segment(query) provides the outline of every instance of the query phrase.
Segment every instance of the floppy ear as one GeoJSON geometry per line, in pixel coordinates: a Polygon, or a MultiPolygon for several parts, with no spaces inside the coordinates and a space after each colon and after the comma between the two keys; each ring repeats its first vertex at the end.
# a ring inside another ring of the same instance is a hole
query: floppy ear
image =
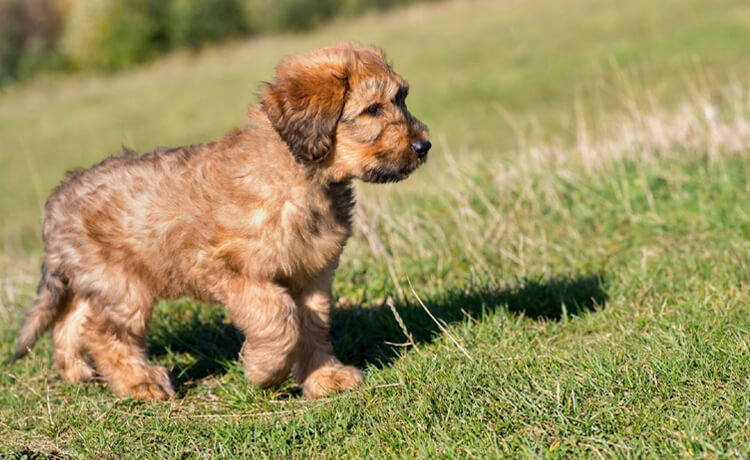
{"type": "Polygon", "coordinates": [[[298,161],[316,161],[325,157],[331,149],[334,141],[336,126],[343,110],[348,84],[347,58],[343,53],[329,52],[288,58],[281,62],[277,68],[274,83],[264,83],[261,92],[261,104],[272,124],[298,161]]]}

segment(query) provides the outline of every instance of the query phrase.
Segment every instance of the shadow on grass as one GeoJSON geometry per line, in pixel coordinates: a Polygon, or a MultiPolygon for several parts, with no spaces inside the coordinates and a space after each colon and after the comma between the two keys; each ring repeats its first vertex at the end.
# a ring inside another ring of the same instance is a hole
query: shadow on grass
{"type": "Polygon", "coordinates": [[[189,301],[185,301],[178,305],[169,305],[168,313],[156,315],[150,326],[147,344],[149,355],[158,358],[171,368],[172,378],[178,393],[182,393],[201,379],[213,375],[223,375],[238,358],[244,338],[243,334],[231,324],[223,307],[197,304],[189,301]]]}
{"type": "MultiPolygon", "coordinates": [[[[480,319],[485,315],[504,308],[511,312],[535,319],[560,320],[564,314],[575,315],[603,307],[608,299],[601,275],[590,275],[576,278],[556,278],[545,280],[520,280],[516,286],[502,289],[479,285],[470,287],[460,291],[449,291],[435,298],[420,297],[432,315],[448,324],[465,320],[469,317],[480,319]]],[[[333,318],[332,339],[336,354],[343,362],[361,367],[370,364],[382,367],[398,356],[401,347],[388,344],[408,342],[389,307],[383,305],[366,307],[361,306],[336,311],[333,318]]],[[[441,333],[437,325],[413,297],[409,301],[395,303],[396,309],[416,343],[420,344],[433,341],[441,333]]]]}
{"type": "MultiPolygon", "coordinates": [[[[448,324],[466,320],[468,315],[479,320],[485,315],[502,309],[534,319],[558,320],[566,314],[571,316],[603,307],[608,299],[601,275],[539,280],[520,280],[515,286],[502,289],[484,285],[470,286],[463,290],[448,291],[434,298],[422,298],[425,305],[435,317],[448,324]]],[[[160,315],[152,326],[148,347],[151,356],[164,357],[171,361],[173,376],[180,391],[184,391],[196,381],[208,376],[225,373],[238,357],[243,339],[242,334],[229,323],[222,308],[201,306],[186,302],[177,314],[160,315]]],[[[334,310],[332,321],[332,339],[337,356],[345,363],[363,367],[370,364],[380,367],[386,366],[399,355],[401,347],[392,344],[408,341],[387,305],[356,305],[334,310]]],[[[429,343],[439,336],[441,330],[413,297],[405,301],[395,301],[397,311],[417,344],[429,343]]]]}

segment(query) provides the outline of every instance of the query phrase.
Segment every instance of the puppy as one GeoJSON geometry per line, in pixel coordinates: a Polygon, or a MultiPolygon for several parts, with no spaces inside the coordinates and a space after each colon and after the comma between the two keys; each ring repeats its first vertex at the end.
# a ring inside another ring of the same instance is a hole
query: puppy
{"type": "Polygon", "coordinates": [[[281,384],[292,369],[306,396],[312,399],[361,384],[360,370],[343,364],[334,356],[329,336],[332,276],[350,232],[353,202],[352,179],[382,183],[402,180],[425,161],[430,145],[426,126],[411,115],[405,105],[409,85],[392,70],[381,50],[351,42],[284,59],[277,67],[274,81],[261,86],[260,105],[249,110],[249,125],[207,144],[111,157],[87,170],[72,171],[46,202],[43,229],[45,252],[38,292],[17,337],[14,360],[25,355],[45,329],[52,328],[55,367],[67,381],[86,381],[98,374],[108,382],[116,394],[141,399],[168,398],[175,394],[166,368],[148,365],[144,338],[156,299],[188,297],[204,303],[222,303],[246,338],[240,353],[246,375],[253,383],[265,387],[281,384]]]}

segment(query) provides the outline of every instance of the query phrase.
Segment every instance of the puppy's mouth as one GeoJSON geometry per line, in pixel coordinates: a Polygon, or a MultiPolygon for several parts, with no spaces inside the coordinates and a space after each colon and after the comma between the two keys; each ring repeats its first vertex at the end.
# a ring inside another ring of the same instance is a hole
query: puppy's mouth
{"type": "Polygon", "coordinates": [[[399,167],[390,165],[382,165],[365,172],[361,179],[366,182],[373,183],[391,183],[401,181],[405,179],[422,164],[426,161],[426,156],[406,166],[399,167]]]}

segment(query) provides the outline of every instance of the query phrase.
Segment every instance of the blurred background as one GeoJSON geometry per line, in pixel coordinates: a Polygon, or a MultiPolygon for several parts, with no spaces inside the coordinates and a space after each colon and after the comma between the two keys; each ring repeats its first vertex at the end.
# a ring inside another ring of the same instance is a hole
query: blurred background
{"type": "Polygon", "coordinates": [[[41,72],[52,70],[91,70],[111,72],[131,67],[177,49],[197,49],[213,43],[249,36],[308,31],[337,16],[353,16],[363,12],[414,3],[418,0],[281,0],[132,0],[3,0],[0,4],[0,78],[3,84],[28,79],[41,72]]]}
{"type": "Polygon", "coordinates": [[[259,82],[270,78],[275,65],[282,56],[347,39],[382,46],[398,71],[412,83],[409,105],[413,112],[431,127],[436,147],[425,171],[443,169],[442,153],[449,151],[459,158],[508,156],[532,139],[570,142],[579,135],[581,122],[594,134],[616,113],[635,105],[668,105],[681,100],[694,84],[721,87],[730,81],[745,79],[750,57],[750,9],[746,0],[562,0],[464,0],[420,2],[411,0],[0,0],[0,248],[4,254],[39,250],[40,207],[66,169],[88,166],[126,146],[141,151],[214,139],[232,127],[243,125],[245,109],[254,103],[259,82]]]}

